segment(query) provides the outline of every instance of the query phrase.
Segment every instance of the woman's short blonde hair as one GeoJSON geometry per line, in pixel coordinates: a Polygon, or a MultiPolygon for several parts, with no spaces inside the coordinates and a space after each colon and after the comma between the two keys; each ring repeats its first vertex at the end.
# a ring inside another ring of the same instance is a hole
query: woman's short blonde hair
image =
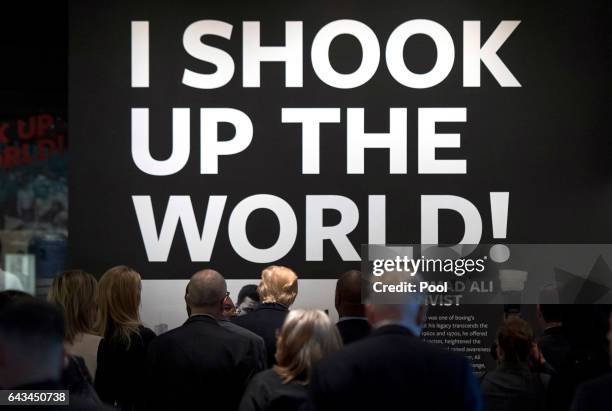
{"type": "Polygon", "coordinates": [[[99,312],[97,326],[100,335],[109,340],[115,340],[129,347],[132,337],[139,334],[140,321],[139,316],[139,310],[141,294],[141,275],[134,270],[126,266],[116,266],[105,272],[100,279],[98,287],[98,300],[99,312]]]}
{"type": "Polygon", "coordinates": [[[76,337],[80,334],[86,333],[93,334],[97,308],[96,303],[97,282],[93,275],[81,270],[69,270],[62,273],[55,277],[48,293],[48,301],[56,304],[62,309],[65,319],[65,340],[70,343],[74,342],[76,337]]]}
{"type": "Polygon", "coordinates": [[[327,355],[341,348],[342,344],[340,336],[336,328],[327,315],[322,310],[303,310],[299,309],[290,311],[286,318],[277,338],[277,350],[275,356],[277,363],[274,367],[275,372],[280,376],[284,384],[293,381],[303,384],[309,384],[311,373],[313,365],[327,355]]]}
{"type": "Polygon", "coordinates": [[[282,304],[288,307],[294,302],[298,292],[298,277],[294,271],[284,266],[269,266],[262,271],[260,283],[258,287],[258,293],[260,296],[261,302],[265,303],[274,302],[282,304]]]}

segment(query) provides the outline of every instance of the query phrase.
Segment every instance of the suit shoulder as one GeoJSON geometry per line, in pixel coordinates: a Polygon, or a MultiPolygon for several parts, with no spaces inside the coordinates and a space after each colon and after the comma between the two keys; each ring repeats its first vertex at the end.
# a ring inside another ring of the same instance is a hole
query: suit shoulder
{"type": "Polygon", "coordinates": [[[327,368],[333,369],[339,365],[345,365],[349,363],[351,358],[360,358],[367,354],[365,353],[371,352],[373,344],[372,342],[373,338],[367,337],[363,339],[352,343],[353,344],[346,345],[339,350],[330,354],[319,363],[317,368],[323,370],[327,368]]]}
{"type": "Polygon", "coordinates": [[[231,332],[233,332],[239,335],[245,336],[251,340],[261,341],[263,344],[263,338],[251,331],[235,323],[231,322],[226,322],[220,325],[224,328],[231,332]]]}
{"type": "Polygon", "coordinates": [[[197,344],[202,341],[201,338],[205,339],[207,344],[236,348],[241,347],[248,347],[251,341],[246,336],[236,333],[217,325],[211,326],[207,325],[204,332],[193,330],[195,329],[182,325],[157,337],[151,342],[149,350],[154,351],[158,350],[161,351],[165,350],[170,346],[187,346],[197,344]]]}
{"type": "Polygon", "coordinates": [[[588,396],[604,393],[609,393],[612,389],[612,372],[601,377],[586,382],[580,385],[578,389],[588,396]]]}
{"type": "Polygon", "coordinates": [[[432,359],[432,367],[436,364],[445,364],[459,368],[470,367],[469,362],[465,357],[438,346],[423,341],[416,337],[408,336],[401,336],[386,335],[382,336],[369,336],[345,346],[341,350],[331,354],[322,362],[326,366],[332,368],[349,363],[353,360],[363,364],[364,359],[371,359],[372,361],[379,362],[381,357],[385,358],[389,357],[398,358],[411,358],[418,357],[428,359],[432,359]]]}
{"type": "Polygon", "coordinates": [[[276,373],[273,369],[267,369],[257,373],[251,380],[251,384],[255,387],[260,388],[270,386],[271,382],[275,382],[276,380],[280,381],[280,379],[276,373]]]}
{"type": "Polygon", "coordinates": [[[140,326],[139,330],[142,338],[145,342],[153,340],[156,336],[155,332],[149,328],[144,326],[140,326]]]}
{"type": "Polygon", "coordinates": [[[250,323],[254,321],[258,321],[260,316],[259,312],[258,311],[254,311],[245,315],[239,316],[232,318],[231,322],[236,325],[243,326],[250,323]]]}
{"type": "Polygon", "coordinates": [[[154,349],[159,346],[161,346],[174,339],[178,333],[178,331],[180,327],[178,327],[157,336],[152,340],[149,346],[149,350],[154,349]]]}
{"type": "Polygon", "coordinates": [[[234,330],[227,329],[220,326],[218,333],[224,336],[225,340],[232,342],[233,341],[237,342],[244,344],[249,344],[254,339],[245,333],[237,332],[234,330]]]}

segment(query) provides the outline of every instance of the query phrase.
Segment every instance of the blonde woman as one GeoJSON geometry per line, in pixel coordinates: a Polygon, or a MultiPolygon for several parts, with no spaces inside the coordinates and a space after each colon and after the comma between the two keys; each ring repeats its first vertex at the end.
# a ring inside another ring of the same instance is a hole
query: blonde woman
{"type": "Polygon", "coordinates": [[[294,302],[298,292],[298,278],[294,271],[286,267],[280,266],[269,266],[262,271],[260,283],[257,290],[260,297],[261,303],[252,310],[249,314],[233,318],[232,321],[236,324],[251,331],[256,334],[262,337],[265,343],[266,347],[268,367],[271,367],[274,363],[276,348],[276,334],[282,325],[289,311],[289,308],[294,302]]]}
{"type": "Polygon", "coordinates": [[[325,356],[341,348],[342,344],[340,336],[336,328],[325,313],[320,310],[293,310],[288,314],[278,336],[276,358],[277,365],[270,369],[257,374],[252,380],[246,390],[239,407],[239,411],[253,411],[280,410],[287,411],[298,410],[307,398],[307,393],[312,367],[325,356]]]}
{"type": "Polygon", "coordinates": [[[141,285],[141,277],[137,272],[126,266],[118,266],[110,269],[101,277],[98,287],[98,301],[99,311],[97,329],[103,338],[100,344],[97,357],[98,364],[95,380],[95,387],[101,400],[123,410],[133,410],[140,401],[143,395],[144,365],[148,345],[155,336],[153,331],[143,326],[140,321],[139,316],[141,285]]]}
{"type": "Polygon", "coordinates": [[[97,281],[92,275],[81,270],[66,271],[55,277],[48,294],[48,300],[60,307],[64,314],[65,322],[65,346],[69,354],[82,357],[91,376],[96,375],[97,353],[101,337],[97,335],[94,330],[97,309],[96,304],[97,281]]]}

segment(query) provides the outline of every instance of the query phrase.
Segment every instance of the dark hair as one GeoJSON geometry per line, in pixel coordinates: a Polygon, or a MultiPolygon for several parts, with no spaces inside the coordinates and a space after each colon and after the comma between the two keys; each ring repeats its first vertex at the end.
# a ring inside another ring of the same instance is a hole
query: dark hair
{"type": "Polygon", "coordinates": [[[540,304],[539,306],[542,317],[546,323],[554,322],[562,322],[564,314],[564,310],[562,305],[558,304],[540,304]]]}
{"type": "Polygon", "coordinates": [[[35,298],[33,296],[25,292],[17,290],[6,290],[0,292],[0,312],[11,304],[20,301],[25,301],[30,300],[35,298]]]}
{"type": "Polygon", "coordinates": [[[10,303],[0,311],[0,335],[2,339],[17,342],[21,345],[30,348],[37,348],[44,349],[54,344],[63,344],[64,336],[64,322],[63,315],[60,309],[54,305],[43,301],[32,298],[10,303]]]}
{"type": "Polygon", "coordinates": [[[533,343],[533,331],[527,322],[517,316],[513,316],[504,321],[497,334],[497,341],[504,354],[504,360],[510,362],[527,362],[533,343]]]}
{"type": "Polygon", "coordinates": [[[257,285],[253,284],[249,284],[242,287],[238,295],[237,302],[236,300],[236,305],[240,305],[247,297],[257,302],[260,302],[260,297],[257,291],[257,285]]]}
{"type": "Polygon", "coordinates": [[[559,290],[553,285],[546,286],[540,291],[538,299],[540,312],[545,322],[562,322],[564,314],[563,305],[559,304],[559,290]]]}

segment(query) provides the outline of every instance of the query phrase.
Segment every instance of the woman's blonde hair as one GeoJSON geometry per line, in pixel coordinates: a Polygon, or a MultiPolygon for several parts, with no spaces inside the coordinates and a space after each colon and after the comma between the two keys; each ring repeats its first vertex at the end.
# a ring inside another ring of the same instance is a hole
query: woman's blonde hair
{"type": "Polygon", "coordinates": [[[336,328],[325,313],[320,310],[292,310],[288,314],[277,338],[277,350],[275,356],[277,363],[274,367],[275,372],[279,375],[285,384],[293,381],[303,384],[309,384],[312,368],[315,363],[327,355],[341,348],[342,344],[341,338],[336,328]]]}
{"type": "Polygon", "coordinates": [[[100,279],[98,287],[98,298],[99,314],[97,324],[98,331],[104,338],[122,343],[129,347],[132,337],[139,334],[139,311],[141,291],[141,275],[127,266],[116,266],[105,272],[100,279]]]}
{"type": "Polygon", "coordinates": [[[94,324],[96,317],[96,302],[97,282],[95,278],[90,274],[81,270],[69,270],[62,273],[54,278],[48,293],[48,301],[57,304],[63,311],[65,319],[65,340],[70,343],[74,342],[76,337],[80,334],[87,333],[94,334],[94,324]]]}
{"type": "Polygon", "coordinates": [[[269,266],[262,271],[260,283],[257,290],[262,303],[273,302],[279,303],[289,307],[294,301],[298,292],[298,278],[294,271],[284,266],[269,266]]]}

